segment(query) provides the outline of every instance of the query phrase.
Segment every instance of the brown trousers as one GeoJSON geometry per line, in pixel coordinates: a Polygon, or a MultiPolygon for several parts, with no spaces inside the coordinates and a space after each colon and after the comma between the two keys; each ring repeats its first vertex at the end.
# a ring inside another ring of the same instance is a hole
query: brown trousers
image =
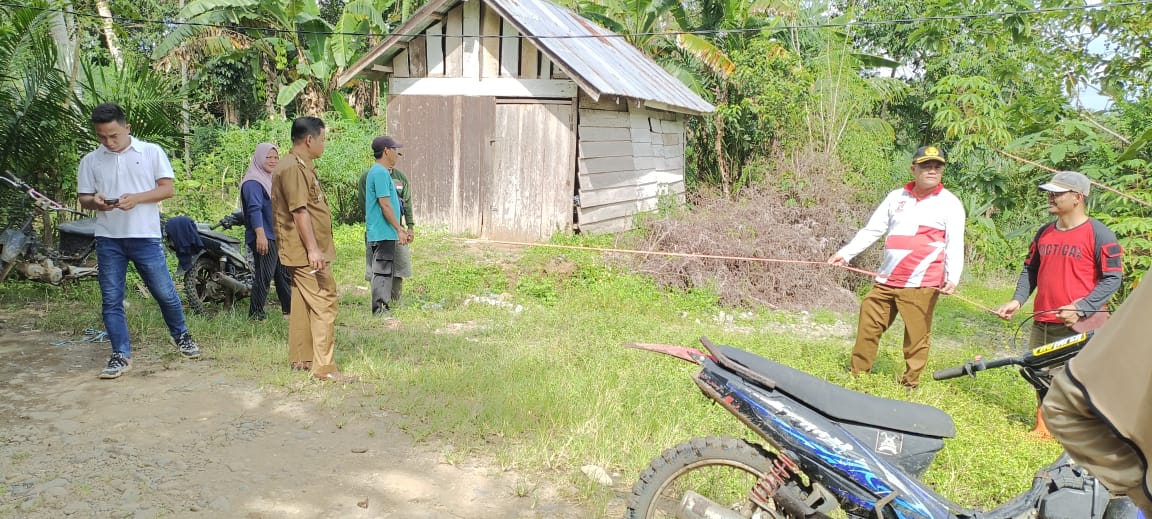
{"type": "Polygon", "coordinates": [[[1071,458],[1101,481],[1110,491],[1127,495],[1147,516],[1152,517],[1152,504],[1143,488],[1145,469],[1139,455],[1126,441],[1115,435],[1109,425],[1091,410],[1082,392],[1062,369],[1054,378],[1052,385],[1044,400],[1042,410],[1050,432],[1065,448],[1071,458]]]}
{"type": "Polygon", "coordinates": [[[331,272],[327,270],[311,273],[311,266],[287,267],[291,273],[293,283],[292,298],[288,337],[290,363],[312,361],[312,374],[323,375],[337,370],[334,361],[334,325],[338,310],[337,286],[331,272]]]}
{"type": "Polygon", "coordinates": [[[851,356],[851,373],[870,372],[878,352],[880,337],[892,325],[898,313],[903,319],[905,326],[903,349],[905,360],[905,370],[899,381],[904,385],[914,387],[919,385],[919,377],[927,362],[930,344],[933,311],[940,292],[934,287],[898,288],[876,283],[861,302],[857,336],[851,356]]]}

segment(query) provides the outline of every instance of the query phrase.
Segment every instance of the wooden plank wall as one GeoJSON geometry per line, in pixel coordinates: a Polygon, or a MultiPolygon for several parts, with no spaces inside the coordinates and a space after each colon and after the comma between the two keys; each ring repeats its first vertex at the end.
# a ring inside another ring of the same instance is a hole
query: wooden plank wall
{"type": "Polygon", "coordinates": [[[414,218],[423,226],[446,228],[449,232],[479,234],[486,214],[490,209],[487,202],[491,162],[490,143],[493,133],[495,100],[491,97],[441,96],[390,96],[387,109],[389,133],[405,146],[397,167],[406,173],[413,190],[414,218]]]}
{"type": "Polygon", "coordinates": [[[502,18],[486,4],[476,0],[465,2],[449,11],[437,22],[407,43],[407,47],[395,56],[392,63],[394,77],[425,78],[429,77],[476,78],[501,77],[531,79],[568,79],[567,75],[550,61],[529,38],[521,35],[513,25],[502,18]]]}
{"type": "Polygon", "coordinates": [[[579,191],[578,226],[582,232],[616,232],[631,229],[636,213],[655,210],[661,197],[671,195],[682,204],[685,189],[683,168],[684,158],[684,124],[682,115],[648,108],[617,98],[604,98],[595,102],[581,92],[579,99],[578,153],[577,170],[579,191]]]}

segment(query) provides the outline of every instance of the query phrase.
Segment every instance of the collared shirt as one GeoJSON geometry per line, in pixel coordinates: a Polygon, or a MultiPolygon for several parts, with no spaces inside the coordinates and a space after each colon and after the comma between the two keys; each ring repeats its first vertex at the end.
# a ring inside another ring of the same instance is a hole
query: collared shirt
{"type": "Polygon", "coordinates": [[[923,198],[917,198],[910,184],[903,188],[892,191],[878,207],[866,225],[837,253],[848,262],[885,234],[884,258],[875,278],[877,283],[900,288],[927,287],[941,287],[946,281],[955,285],[959,283],[964,264],[964,248],[963,241],[965,214],[962,202],[942,185],[923,198]]]}
{"type": "Polygon", "coordinates": [[[271,196],[275,226],[275,233],[278,238],[278,252],[282,264],[286,266],[304,266],[309,264],[306,247],[295,224],[293,213],[296,209],[305,208],[311,219],[312,230],[317,246],[328,261],[335,261],[336,255],[332,235],[332,219],[326,196],[323,192],[314,165],[306,162],[290,152],[282,157],[273,175],[271,196]]]}
{"type": "MultiPolygon", "coordinates": [[[[174,178],[174,173],[167,155],[158,145],[131,137],[130,145],[120,152],[112,152],[102,145],[81,159],[77,176],[77,194],[101,194],[106,198],[118,198],[125,194],[134,194],[150,191],[156,188],[158,179],[174,178]]],[[[161,238],[160,209],[158,203],[140,203],[130,210],[97,211],[95,236],[111,238],[161,238]]]]}

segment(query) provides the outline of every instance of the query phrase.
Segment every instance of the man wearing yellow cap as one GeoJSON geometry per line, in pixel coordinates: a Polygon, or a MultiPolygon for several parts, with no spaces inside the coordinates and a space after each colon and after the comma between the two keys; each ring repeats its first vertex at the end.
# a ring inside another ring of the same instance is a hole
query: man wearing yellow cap
{"type": "Polygon", "coordinates": [[[935,146],[924,146],[915,151],[910,169],[914,180],[889,194],[851,241],[828,259],[829,264],[844,265],[886,234],[883,260],[871,289],[861,302],[857,338],[851,357],[851,370],[854,375],[870,372],[877,355],[880,338],[899,314],[905,322],[903,348],[906,367],[899,381],[908,388],[918,388],[920,374],[927,363],[934,306],[940,293],[951,294],[959,282],[963,267],[963,239],[965,216],[963,203],[942,185],[942,175],[947,159],[947,152],[935,146]]]}

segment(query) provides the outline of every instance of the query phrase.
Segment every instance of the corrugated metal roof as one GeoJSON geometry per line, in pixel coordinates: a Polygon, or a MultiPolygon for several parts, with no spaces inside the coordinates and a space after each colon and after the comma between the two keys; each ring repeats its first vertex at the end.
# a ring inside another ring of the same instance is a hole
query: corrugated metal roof
{"type": "MultiPolygon", "coordinates": [[[[714,112],[714,107],[621,37],[562,7],[545,0],[482,0],[498,12],[526,36],[544,38],[530,38],[540,50],[559,66],[591,96],[614,95],[662,104],[670,108],[698,114],[714,112]]],[[[396,45],[411,39],[411,34],[422,31],[435,22],[434,14],[446,12],[464,0],[431,1],[411,17],[398,32],[365,55],[339,77],[342,85],[380,60],[390,64],[390,58],[401,49],[396,45]]]]}
{"type": "Polygon", "coordinates": [[[714,112],[714,107],[621,37],[562,7],[545,0],[484,0],[520,30],[522,34],[544,38],[532,39],[534,43],[569,74],[599,95],[615,95],[656,102],[698,113],[714,112]]]}

